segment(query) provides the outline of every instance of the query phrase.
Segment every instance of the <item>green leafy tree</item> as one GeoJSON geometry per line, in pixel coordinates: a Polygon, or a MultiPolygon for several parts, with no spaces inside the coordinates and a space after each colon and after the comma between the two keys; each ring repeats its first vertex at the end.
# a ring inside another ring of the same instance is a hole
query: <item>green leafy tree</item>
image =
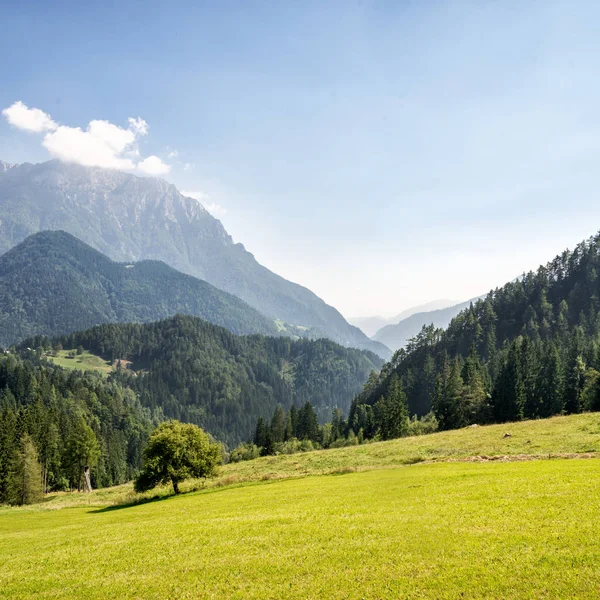
{"type": "Polygon", "coordinates": [[[185,424],[172,420],[160,424],[151,435],[144,451],[142,471],[135,481],[135,490],[139,492],[146,491],[160,484],[171,483],[175,494],[180,494],[179,485],[182,481],[191,478],[205,478],[215,476],[218,467],[222,462],[222,449],[214,440],[200,428],[192,424],[185,424]]]}

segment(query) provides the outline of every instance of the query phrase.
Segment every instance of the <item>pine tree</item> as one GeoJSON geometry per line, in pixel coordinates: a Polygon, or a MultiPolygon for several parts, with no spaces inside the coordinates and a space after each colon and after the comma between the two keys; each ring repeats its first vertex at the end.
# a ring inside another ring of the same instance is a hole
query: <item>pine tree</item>
{"type": "Polygon", "coordinates": [[[521,420],[523,417],[526,397],[522,374],[522,369],[521,346],[522,338],[517,338],[510,346],[507,358],[503,364],[496,380],[492,397],[492,401],[494,412],[494,416],[497,422],[504,422],[521,420]]]}
{"type": "Polygon", "coordinates": [[[271,434],[271,438],[273,443],[279,443],[283,442],[285,438],[286,422],[286,417],[285,412],[282,406],[278,405],[275,409],[271,422],[270,432],[271,434]]]}
{"type": "Polygon", "coordinates": [[[566,366],[565,381],[565,411],[569,414],[573,414],[581,412],[581,397],[585,382],[585,373],[586,369],[581,355],[577,352],[577,348],[574,348],[568,361],[566,366]]]}
{"type": "Polygon", "coordinates": [[[77,421],[74,429],[67,443],[66,454],[66,462],[70,468],[71,481],[80,491],[85,466],[91,469],[95,467],[100,456],[100,448],[98,440],[93,430],[86,424],[81,416],[77,421]]]}
{"type": "Polygon", "coordinates": [[[30,504],[38,502],[42,499],[43,495],[42,470],[38,460],[38,455],[32,440],[29,435],[26,434],[21,438],[19,450],[14,459],[11,470],[9,484],[8,499],[10,503],[18,505],[30,504]]]}
{"type": "Polygon", "coordinates": [[[387,395],[380,400],[376,412],[382,439],[392,439],[400,437],[406,434],[408,430],[409,418],[406,394],[404,392],[402,384],[398,377],[395,374],[391,379],[387,391],[387,395]]]}
{"type": "Polygon", "coordinates": [[[263,418],[259,416],[257,423],[255,431],[254,440],[254,444],[260,448],[264,448],[266,444],[267,434],[267,428],[263,418]]]}
{"type": "Polygon", "coordinates": [[[298,439],[304,440],[319,441],[319,428],[317,416],[310,402],[306,401],[302,408],[298,411],[298,426],[297,435],[298,439]]]}
{"type": "Polygon", "coordinates": [[[544,418],[561,413],[564,407],[564,396],[562,371],[559,353],[554,343],[548,343],[542,356],[541,363],[541,367],[538,373],[538,380],[536,386],[539,401],[537,411],[537,416],[544,418]]]}

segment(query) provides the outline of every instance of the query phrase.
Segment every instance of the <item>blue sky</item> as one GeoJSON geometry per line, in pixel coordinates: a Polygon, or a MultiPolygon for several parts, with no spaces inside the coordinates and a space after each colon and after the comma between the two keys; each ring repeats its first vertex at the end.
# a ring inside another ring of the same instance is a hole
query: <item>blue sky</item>
{"type": "MultiPolygon", "coordinates": [[[[58,124],[85,129],[91,120],[104,120],[127,129],[129,118],[143,118],[149,131],[136,141],[142,157],[155,156],[171,168],[165,178],[202,197],[231,233],[267,267],[312,289],[348,316],[396,313],[409,306],[440,297],[462,300],[478,295],[545,261],[600,229],[600,203],[597,199],[600,147],[600,42],[597,35],[600,7],[596,2],[518,2],[480,1],[468,2],[123,2],[37,2],[2,3],[0,110],[20,101],[45,112],[58,124]]],[[[25,132],[2,119],[0,126],[0,159],[15,162],[48,160],[41,134],[25,132]]]]}

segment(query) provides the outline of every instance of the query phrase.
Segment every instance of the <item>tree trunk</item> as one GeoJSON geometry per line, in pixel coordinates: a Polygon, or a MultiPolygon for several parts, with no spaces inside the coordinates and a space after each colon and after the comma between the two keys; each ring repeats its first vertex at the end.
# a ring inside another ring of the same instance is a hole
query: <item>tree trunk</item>
{"type": "Polygon", "coordinates": [[[172,479],[172,483],[174,491],[176,495],[180,493],[180,491],[178,485],[178,481],[174,479],[172,479]]]}

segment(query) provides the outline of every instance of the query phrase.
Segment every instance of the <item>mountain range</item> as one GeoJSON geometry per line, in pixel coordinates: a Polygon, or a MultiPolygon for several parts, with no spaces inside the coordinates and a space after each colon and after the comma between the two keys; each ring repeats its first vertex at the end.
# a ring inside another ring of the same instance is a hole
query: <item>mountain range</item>
{"type": "Polygon", "coordinates": [[[120,171],[86,167],[53,160],[39,164],[10,165],[0,162],[0,253],[6,252],[32,234],[44,230],[63,230],[75,236],[115,261],[123,262],[159,260],[180,271],[204,280],[214,286],[238,297],[270,319],[305,328],[311,337],[327,337],[345,346],[368,349],[384,357],[391,355],[389,349],[382,344],[369,339],[360,329],[349,324],[336,309],[328,305],[308,289],[276,275],[258,263],[242,244],[234,242],[221,223],[206,211],[199,202],[180,193],[175,186],[157,178],[144,178],[120,171]]]}
{"type": "Polygon", "coordinates": [[[367,335],[373,339],[378,331],[387,325],[394,325],[407,318],[417,313],[432,311],[449,307],[457,304],[457,302],[449,299],[438,299],[423,304],[411,307],[392,317],[387,318],[379,316],[355,317],[348,319],[348,322],[358,327],[367,335]]]}
{"type": "Polygon", "coordinates": [[[214,324],[220,325],[237,334],[257,333],[275,336],[279,335],[279,329],[273,321],[231,294],[222,291],[199,279],[183,274],[159,261],[144,261],[136,263],[116,263],[68,233],[60,231],[45,231],[32,235],[0,257],[0,344],[8,346],[35,335],[55,336],[105,323],[156,321],[179,313],[196,316],[214,324]]]}
{"type": "Polygon", "coordinates": [[[436,328],[446,328],[454,317],[458,315],[461,311],[477,300],[477,298],[441,309],[415,313],[403,319],[399,323],[383,326],[373,337],[373,339],[384,344],[393,350],[403,348],[409,340],[414,337],[420,332],[424,325],[429,325],[433,324],[436,328]]]}

